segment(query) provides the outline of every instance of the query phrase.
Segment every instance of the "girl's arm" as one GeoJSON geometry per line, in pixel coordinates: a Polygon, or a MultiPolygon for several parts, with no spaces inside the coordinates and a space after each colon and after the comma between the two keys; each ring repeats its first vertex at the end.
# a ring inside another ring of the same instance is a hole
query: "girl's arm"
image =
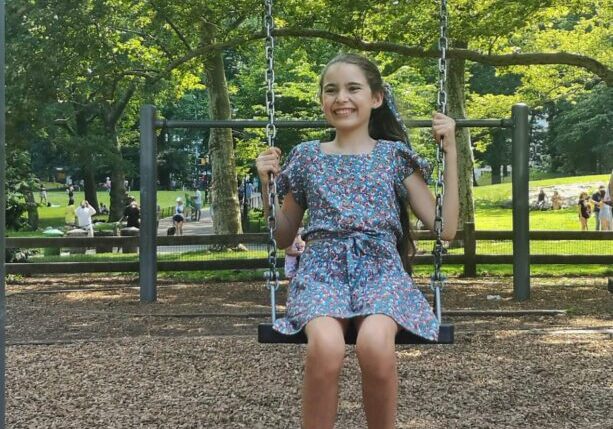
{"type": "MultiPolygon", "coordinates": [[[[295,200],[292,193],[288,192],[284,199],[282,208],[279,204],[278,198],[275,199],[276,227],[274,234],[278,248],[288,248],[293,242],[304,214],[304,210],[295,200]]],[[[276,175],[280,173],[280,169],[279,160],[281,152],[279,148],[274,147],[266,150],[259,155],[256,161],[256,165],[262,186],[262,194],[264,213],[265,218],[268,219],[269,214],[268,173],[271,172],[276,175]]]]}
{"type": "MultiPolygon", "coordinates": [[[[445,169],[443,178],[445,187],[445,192],[443,198],[443,222],[442,239],[448,241],[453,239],[457,231],[459,211],[459,195],[457,161],[457,156],[455,136],[455,120],[436,112],[433,119],[433,135],[438,142],[443,137],[443,149],[445,153],[445,169]]],[[[435,198],[420,174],[414,173],[405,179],[404,183],[409,195],[409,202],[413,211],[428,229],[434,230],[434,222],[436,213],[435,206],[435,198]]]]}

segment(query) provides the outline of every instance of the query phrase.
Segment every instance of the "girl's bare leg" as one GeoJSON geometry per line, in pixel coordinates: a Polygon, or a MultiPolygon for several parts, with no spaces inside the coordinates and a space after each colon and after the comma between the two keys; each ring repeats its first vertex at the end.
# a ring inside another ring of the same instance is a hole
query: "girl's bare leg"
{"type": "Polygon", "coordinates": [[[372,315],[355,321],[358,332],[356,343],[356,350],[362,373],[362,384],[364,408],[369,429],[393,429],[395,425],[397,406],[398,378],[397,373],[395,347],[395,337],[399,327],[392,318],[384,315],[372,315]]]}
{"type": "Polygon", "coordinates": [[[335,423],[338,403],[338,382],[345,354],[344,333],[348,324],[348,320],[340,320],[329,317],[318,317],[307,323],[305,331],[308,339],[303,388],[302,411],[303,429],[332,429],[335,423]]]}

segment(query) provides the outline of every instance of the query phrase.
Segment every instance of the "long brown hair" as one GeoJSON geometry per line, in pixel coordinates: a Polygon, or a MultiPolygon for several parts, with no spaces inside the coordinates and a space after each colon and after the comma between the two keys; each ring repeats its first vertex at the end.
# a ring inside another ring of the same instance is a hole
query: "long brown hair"
{"type": "MultiPolygon", "coordinates": [[[[360,55],[349,53],[338,55],[329,62],[322,71],[319,82],[319,93],[320,99],[323,92],[323,83],[325,75],[330,66],[339,63],[351,64],[360,68],[364,74],[372,92],[382,94],[385,99],[381,106],[372,110],[369,122],[369,134],[371,138],[403,142],[409,145],[409,138],[402,125],[390,108],[390,103],[394,103],[386,92],[381,74],[377,66],[370,60],[360,55]]],[[[403,235],[396,245],[404,268],[408,273],[412,273],[411,260],[415,253],[415,247],[411,233],[411,227],[408,210],[405,202],[397,195],[400,212],[400,219],[403,235]]]]}

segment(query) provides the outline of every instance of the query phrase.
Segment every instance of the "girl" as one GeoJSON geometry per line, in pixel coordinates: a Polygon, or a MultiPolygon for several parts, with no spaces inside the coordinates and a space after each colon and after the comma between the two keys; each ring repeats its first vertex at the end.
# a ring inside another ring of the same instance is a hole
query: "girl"
{"type": "MultiPolygon", "coordinates": [[[[428,228],[433,229],[436,203],[425,181],[430,172],[429,165],[411,149],[389,90],[384,85],[378,68],[364,57],[348,54],[334,58],[325,68],[319,82],[321,107],[327,120],[336,130],[335,138],[327,142],[313,141],[300,144],[291,151],[283,171],[279,165],[280,149],[271,147],[259,155],[256,163],[266,202],[270,171],[277,176],[278,193],[283,199],[282,207],[276,202],[277,215],[275,236],[280,248],[288,247],[293,240],[306,208],[311,213],[303,237],[307,243],[296,275],[290,284],[286,317],[275,322],[275,329],[286,334],[292,334],[304,328],[308,339],[302,402],[303,428],[333,428],[337,411],[338,381],[345,353],[344,332],[351,321],[357,328],[356,352],[362,372],[364,408],[369,428],[394,428],[396,415],[397,383],[395,336],[399,329],[406,329],[428,339],[437,339],[439,325],[429,305],[408,274],[409,255],[414,249],[408,230],[407,203],[428,228]]],[[[433,135],[439,142],[442,138],[446,158],[443,239],[450,240],[455,236],[459,204],[454,120],[436,112],[433,117],[433,135]]]]}
{"type": "Polygon", "coordinates": [[[175,213],[173,216],[173,225],[175,228],[176,235],[183,235],[183,226],[185,219],[184,215],[185,209],[181,196],[176,199],[175,213]]]}
{"type": "Polygon", "coordinates": [[[588,220],[591,215],[591,211],[588,194],[585,192],[581,192],[579,199],[578,206],[579,213],[578,213],[582,232],[588,230],[588,220]]]}

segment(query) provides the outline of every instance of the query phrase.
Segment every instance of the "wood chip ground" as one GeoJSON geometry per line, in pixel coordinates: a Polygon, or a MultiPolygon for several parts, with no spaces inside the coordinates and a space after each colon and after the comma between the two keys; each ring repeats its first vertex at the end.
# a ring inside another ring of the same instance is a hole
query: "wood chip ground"
{"type": "MultiPolygon", "coordinates": [[[[7,286],[7,428],[299,428],[303,346],[257,344],[255,333],[258,322],[266,322],[267,295],[262,282],[204,284],[160,282],[158,304],[140,305],[134,277],[109,276],[65,276],[13,279],[7,286]]],[[[568,315],[513,317],[454,317],[456,343],[452,345],[404,346],[397,348],[400,385],[397,428],[557,428],[613,429],[613,323],[611,318],[613,302],[604,278],[557,278],[533,279],[532,300],[520,304],[512,299],[512,278],[451,279],[444,294],[445,309],[567,309],[568,315]],[[487,300],[487,295],[499,295],[501,299],[487,300]]],[[[353,348],[348,346],[342,378],[337,429],[367,428],[361,406],[360,374],[353,348]]],[[[417,280],[426,292],[423,278],[417,280]]]]}

